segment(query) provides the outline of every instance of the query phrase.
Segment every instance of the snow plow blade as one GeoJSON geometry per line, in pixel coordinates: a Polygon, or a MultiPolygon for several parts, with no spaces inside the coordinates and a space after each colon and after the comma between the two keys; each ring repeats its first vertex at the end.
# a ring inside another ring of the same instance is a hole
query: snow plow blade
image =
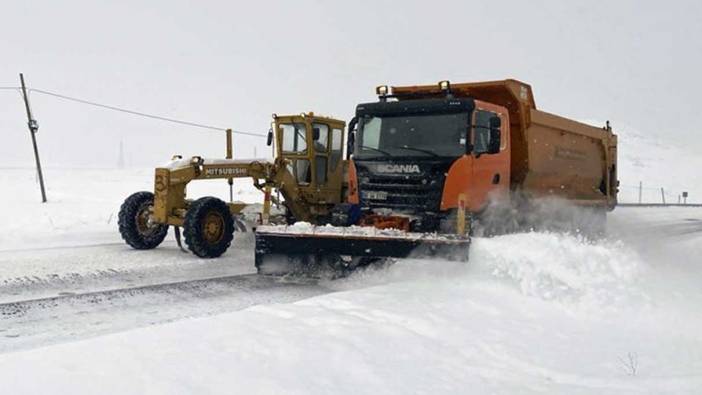
{"type": "Polygon", "coordinates": [[[316,226],[302,227],[294,226],[262,226],[257,228],[255,235],[255,264],[259,273],[280,275],[293,273],[312,274],[322,271],[346,272],[360,266],[387,258],[413,258],[436,257],[445,259],[467,261],[470,239],[451,235],[406,232],[394,230],[382,230],[365,227],[346,227],[316,226]]]}

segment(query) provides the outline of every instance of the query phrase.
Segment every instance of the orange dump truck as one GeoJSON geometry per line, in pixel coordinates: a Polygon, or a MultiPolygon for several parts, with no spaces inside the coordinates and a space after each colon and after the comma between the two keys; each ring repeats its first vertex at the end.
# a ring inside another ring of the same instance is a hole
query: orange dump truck
{"type": "MultiPolygon", "coordinates": [[[[439,200],[439,212],[456,208],[459,194],[466,194],[468,211],[477,213],[484,209],[490,199],[509,199],[517,194],[527,198],[554,196],[564,198],[574,204],[612,209],[616,204],[617,183],[616,168],[617,138],[608,127],[595,127],[537,110],[530,85],[514,80],[452,84],[445,81],[437,85],[393,87],[390,95],[381,95],[381,102],[359,105],[357,109],[358,129],[353,157],[357,178],[361,167],[363,176],[383,173],[369,171],[369,164],[387,162],[391,156],[394,164],[410,164],[418,167],[392,167],[393,175],[416,177],[420,184],[423,177],[431,177],[437,189],[429,195],[439,200]],[[379,155],[378,149],[383,149],[393,155],[379,155]],[[423,162],[442,162],[431,168],[423,162]],[[397,130],[393,124],[404,124],[397,130]],[[379,127],[380,138],[375,134],[379,127]],[[411,149],[423,149],[425,153],[411,149]],[[388,101],[389,96],[397,101],[388,101]],[[400,136],[390,138],[393,133],[400,136]]],[[[386,186],[364,185],[361,179],[358,191],[349,198],[359,203],[363,200],[363,191],[387,190],[388,195],[369,193],[371,197],[382,197],[378,200],[370,199],[371,205],[392,206],[393,195],[399,198],[397,203],[424,201],[428,203],[424,191],[416,196],[401,192],[394,195],[386,186]]],[[[376,183],[383,184],[392,179],[383,179],[376,183]]]]}
{"type": "Polygon", "coordinates": [[[334,260],[339,257],[353,265],[359,262],[356,258],[403,257],[418,251],[437,252],[444,244],[454,250],[467,251],[471,222],[483,220],[492,207],[509,208],[502,213],[515,216],[534,209],[533,203],[544,198],[560,198],[576,206],[586,207],[604,221],[606,211],[614,208],[617,201],[617,137],[608,126],[596,127],[538,110],[530,86],[519,81],[510,80],[452,84],[445,80],[435,85],[377,87],[378,102],[358,104],[355,116],[349,124],[347,204],[341,204],[330,221],[336,228],[294,230],[278,227],[262,227],[257,232],[256,262],[259,269],[268,255],[286,256],[295,260],[334,260]]]}

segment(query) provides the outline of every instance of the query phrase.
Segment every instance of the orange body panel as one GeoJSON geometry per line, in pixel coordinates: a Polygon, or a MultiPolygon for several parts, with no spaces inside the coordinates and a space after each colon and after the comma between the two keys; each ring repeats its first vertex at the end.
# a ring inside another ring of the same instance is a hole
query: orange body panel
{"type": "Polygon", "coordinates": [[[449,169],[446,179],[442,195],[441,205],[440,207],[442,211],[458,207],[458,198],[459,194],[466,194],[467,200],[467,206],[468,210],[472,210],[471,203],[470,192],[468,186],[469,181],[472,177],[473,173],[473,157],[468,155],[464,155],[454,162],[449,169]]]}
{"type": "Polygon", "coordinates": [[[458,208],[458,198],[460,194],[466,194],[467,208],[469,212],[476,212],[484,209],[490,200],[498,199],[502,201],[509,199],[509,194],[511,146],[510,139],[509,116],[506,108],[482,101],[476,100],[476,109],[488,110],[497,113],[502,122],[502,142],[500,152],[492,155],[484,154],[477,158],[471,155],[464,155],[453,163],[448,172],[442,196],[441,211],[458,208]]]}

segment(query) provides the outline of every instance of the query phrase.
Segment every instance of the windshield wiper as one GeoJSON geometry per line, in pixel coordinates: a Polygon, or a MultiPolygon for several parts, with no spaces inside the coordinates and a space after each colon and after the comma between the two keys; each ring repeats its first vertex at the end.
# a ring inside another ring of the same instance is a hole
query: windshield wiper
{"type": "Polygon", "coordinates": [[[382,154],[385,156],[391,156],[393,155],[383,150],[367,146],[360,146],[361,149],[366,149],[374,151],[382,154]]]}
{"type": "Polygon", "coordinates": [[[386,147],[389,148],[399,148],[403,149],[408,150],[425,153],[430,155],[434,157],[439,157],[439,155],[432,151],[424,149],[412,147],[406,146],[400,146],[386,147]]]}

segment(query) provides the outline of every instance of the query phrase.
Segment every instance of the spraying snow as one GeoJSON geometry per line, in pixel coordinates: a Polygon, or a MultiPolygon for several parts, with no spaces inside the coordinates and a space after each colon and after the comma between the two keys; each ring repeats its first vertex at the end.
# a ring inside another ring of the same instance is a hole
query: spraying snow
{"type": "Polygon", "coordinates": [[[641,295],[631,295],[632,284],[642,268],[643,263],[636,253],[621,242],[603,241],[593,243],[579,236],[551,233],[533,233],[508,235],[474,241],[471,260],[475,266],[487,269],[495,276],[513,281],[525,295],[571,303],[581,303],[599,308],[619,302],[621,298],[627,298],[641,295]]]}

